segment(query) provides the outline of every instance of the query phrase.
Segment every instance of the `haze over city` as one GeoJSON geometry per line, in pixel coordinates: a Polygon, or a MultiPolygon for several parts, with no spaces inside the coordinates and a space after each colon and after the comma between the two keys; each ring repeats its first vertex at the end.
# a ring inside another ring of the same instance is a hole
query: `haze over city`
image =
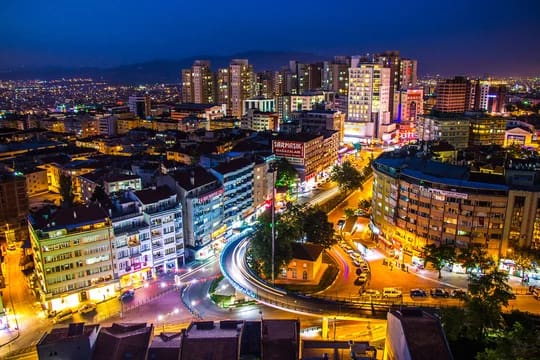
{"type": "Polygon", "coordinates": [[[292,52],[305,52],[316,56],[351,55],[397,49],[407,56],[418,60],[420,74],[523,75],[533,75],[540,72],[540,49],[535,38],[540,31],[540,4],[536,1],[526,0],[514,6],[504,1],[477,1],[459,0],[450,2],[408,1],[405,7],[401,1],[367,2],[278,1],[265,4],[255,4],[245,0],[230,2],[116,1],[77,2],[58,0],[45,2],[33,0],[23,2],[9,0],[2,3],[0,30],[0,66],[4,71],[25,67],[64,66],[69,67],[108,67],[162,59],[174,60],[192,57],[227,56],[253,50],[292,52]]]}

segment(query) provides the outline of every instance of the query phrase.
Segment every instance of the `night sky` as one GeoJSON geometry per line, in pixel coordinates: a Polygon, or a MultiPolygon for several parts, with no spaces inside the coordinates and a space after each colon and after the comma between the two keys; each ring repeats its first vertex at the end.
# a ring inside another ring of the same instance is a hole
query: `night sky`
{"type": "Polygon", "coordinates": [[[394,49],[399,50],[403,56],[419,60],[419,73],[518,75],[540,75],[540,0],[509,1],[493,0],[434,0],[430,1],[400,0],[308,1],[302,0],[238,1],[136,0],[127,1],[113,0],[0,0],[0,67],[61,65],[66,66],[113,66],[157,59],[179,59],[192,56],[227,55],[254,50],[305,52],[326,56],[359,54],[394,49]]]}

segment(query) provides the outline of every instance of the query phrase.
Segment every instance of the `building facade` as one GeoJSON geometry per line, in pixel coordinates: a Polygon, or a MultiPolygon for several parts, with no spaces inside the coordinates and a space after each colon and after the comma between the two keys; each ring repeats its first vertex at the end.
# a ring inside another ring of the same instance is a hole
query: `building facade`
{"type": "Polygon", "coordinates": [[[506,250],[505,221],[509,199],[509,187],[500,181],[487,182],[478,180],[468,172],[468,168],[436,162],[404,154],[391,156],[381,156],[372,163],[374,168],[372,227],[373,232],[387,249],[391,249],[402,261],[410,263],[420,256],[423,247],[428,244],[451,244],[462,249],[473,243],[483,244],[491,255],[499,256],[506,250]]]}
{"type": "Polygon", "coordinates": [[[60,209],[45,208],[29,217],[28,223],[31,247],[34,258],[35,272],[37,276],[37,294],[43,306],[50,311],[55,311],[67,308],[75,308],[82,302],[87,300],[96,301],[101,301],[114,296],[118,283],[114,279],[112,246],[114,239],[112,223],[108,215],[100,206],[94,205],[60,209]]]}

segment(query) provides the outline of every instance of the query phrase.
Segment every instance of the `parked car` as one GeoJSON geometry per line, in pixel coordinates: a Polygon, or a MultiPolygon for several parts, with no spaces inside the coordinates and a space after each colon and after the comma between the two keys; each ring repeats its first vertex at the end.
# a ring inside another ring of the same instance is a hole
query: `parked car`
{"type": "MultiPolygon", "coordinates": [[[[353,260],[353,264],[358,268],[360,268],[361,265],[360,264],[357,260],[353,260]]],[[[362,269],[357,269],[357,274],[358,272],[358,270],[363,271],[361,270],[362,269]]]]}
{"type": "Polygon", "coordinates": [[[71,309],[65,309],[57,313],[53,319],[53,323],[55,324],[63,322],[69,320],[73,318],[73,313],[71,309]]]}
{"type": "Polygon", "coordinates": [[[82,314],[87,314],[96,311],[97,307],[98,306],[94,303],[93,303],[89,302],[91,303],[86,303],[81,305],[78,309],[78,312],[82,314]]]}
{"type": "Polygon", "coordinates": [[[357,276],[361,275],[362,273],[362,269],[360,268],[356,268],[355,272],[357,276]]]}
{"type": "Polygon", "coordinates": [[[354,283],[355,285],[360,286],[364,285],[368,281],[368,277],[367,274],[363,273],[359,276],[358,276],[354,283]]]}
{"type": "Polygon", "coordinates": [[[511,290],[508,291],[509,299],[514,300],[516,299],[516,297],[515,293],[511,290]]]}
{"type": "Polygon", "coordinates": [[[8,244],[7,249],[11,251],[12,251],[17,249],[17,245],[16,244],[12,242],[13,243],[8,244]]]}
{"type": "Polygon", "coordinates": [[[443,298],[447,298],[450,296],[449,292],[442,288],[433,288],[432,290],[431,288],[430,295],[433,297],[443,298]]]}
{"type": "Polygon", "coordinates": [[[427,297],[427,295],[426,291],[422,289],[417,288],[415,289],[411,289],[410,292],[410,296],[411,298],[416,297],[427,297]]]}
{"type": "Polygon", "coordinates": [[[373,299],[378,298],[380,298],[381,294],[380,291],[373,289],[367,289],[362,292],[362,296],[364,296],[369,297],[373,299]]]}
{"type": "Polygon", "coordinates": [[[402,293],[401,290],[394,288],[384,288],[382,294],[383,298],[400,298],[402,297],[402,293]]]}
{"type": "Polygon", "coordinates": [[[133,289],[126,289],[122,291],[119,297],[120,302],[121,301],[124,301],[131,300],[134,296],[135,293],[133,289]]]}
{"type": "Polygon", "coordinates": [[[467,291],[463,289],[454,289],[453,291],[452,289],[451,296],[454,298],[460,298],[460,299],[464,298],[467,293],[467,291]]]}

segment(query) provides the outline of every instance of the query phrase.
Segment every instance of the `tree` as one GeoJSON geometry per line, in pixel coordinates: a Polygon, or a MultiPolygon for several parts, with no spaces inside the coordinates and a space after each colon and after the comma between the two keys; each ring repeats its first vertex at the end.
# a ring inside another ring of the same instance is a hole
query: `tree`
{"type": "Polygon", "coordinates": [[[491,267],[495,264],[492,258],[488,256],[487,252],[484,246],[480,244],[475,243],[471,243],[468,247],[462,248],[457,256],[457,260],[465,267],[467,273],[471,273],[472,270],[477,268],[482,271],[491,267]]]}
{"type": "Polygon", "coordinates": [[[354,216],[355,212],[355,210],[351,208],[347,208],[344,210],[344,214],[346,217],[350,217],[354,216]]]}
{"type": "Polygon", "coordinates": [[[295,184],[298,175],[296,170],[285,158],[281,158],[276,164],[277,168],[276,181],[276,187],[285,187],[288,189],[295,184]]]}
{"type": "Polygon", "coordinates": [[[330,177],[331,180],[338,183],[340,190],[345,191],[351,191],[359,188],[362,189],[363,176],[349,161],[345,161],[341,166],[335,165],[332,169],[330,177]]]}
{"type": "Polygon", "coordinates": [[[442,278],[441,269],[448,263],[454,262],[455,258],[455,247],[445,244],[438,245],[434,244],[429,244],[423,247],[424,257],[424,263],[426,264],[431,263],[438,272],[438,279],[442,278]]]}
{"type": "Polygon", "coordinates": [[[520,271],[521,275],[522,281],[524,280],[526,271],[532,270],[534,268],[533,261],[533,255],[527,248],[523,248],[517,247],[513,253],[512,259],[515,264],[517,269],[520,271]]]}
{"type": "Polygon", "coordinates": [[[66,175],[62,173],[61,172],[59,180],[60,194],[62,198],[62,205],[65,207],[72,207],[73,205],[75,196],[74,196],[72,188],[72,181],[70,176],[66,175]]]}
{"type": "Polygon", "coordinates": [[[477,354],[476,359],[479,360],[501,360],[514,359],[518,360],[535,359],[540,358],[540,343],[538,339],[540,332],[536,330],[526,328],[517,321],[508,331],[502,332],[494,338],[494,347],[485,349],[484,352],[477,354]]]}
{"type": "Polygon", "coordinates": [[[508,276],[505,272],[499,270],[495,264],[491,268],[487,269],[482,274],[472,273],[469,274],[468,292],[463,298],[465,305],[469,337],[478,341],[484,341],[488,334],[487,329],[498,330],[503,326],[501,315],[502,310],[502,306],[507,306],[509,300],[512,296],[511,287],[507,284],[508,276]]]}
{"type": "MultiPolygon", "coordinates": [[[[250,267],[260,275],[264,275],[267,279],[271,278],[272,272],[272,234],[271,211],[269,210],[260,215],[258,219],[258,224],[248,250],[248,260],[250,267]]],[[[291,239],[288,235],[286,226],[278,219],[275,221],[276,227],[275,239],[274,270],[274,276],[277,277],[281,268],[288,265],[292,258],[291,239]]]]}
{"type": "Polygon", "coordinates": [[[334,236],[334,231],[332,223],[329,222],[327,214],[318,207],[310,207],[305,209],[303,219],[302,229],[304,235],[304,239],[308,242],[314,243],[322,245],[326,249],[328,249],[336,243],[334,236]]]}
{"type": "Polygon", "coordinates": [[[107,207],[108,203],[110,200],[107,194],[101,185],[98,185],[94,190],[90,199],[90,201],[95,202],[96,202],[102,205],[102,207],[107,207]]]}

